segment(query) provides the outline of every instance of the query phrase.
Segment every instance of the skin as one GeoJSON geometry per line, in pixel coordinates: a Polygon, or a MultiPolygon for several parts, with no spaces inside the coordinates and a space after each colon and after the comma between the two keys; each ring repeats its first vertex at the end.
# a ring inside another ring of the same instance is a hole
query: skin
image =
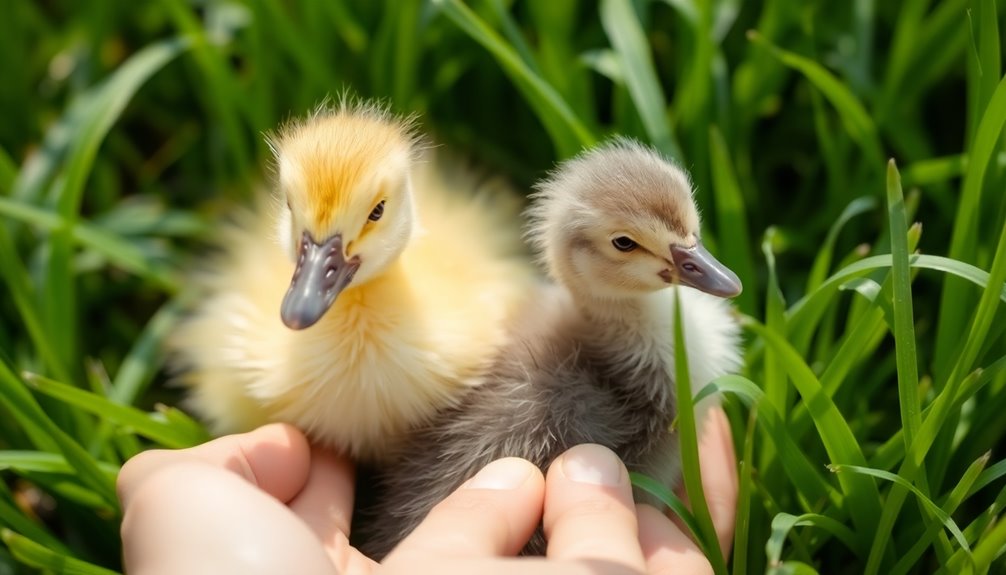
{"type": "MultiPolygon", "coordinates": [[[[125,513],[122,529],[125,569],[132,574],[240,572],[250,574],[286,572],[355,575],[382,573],[573,575],[712,573],[708,561],[680,527],[652,507],[633,504],[630,483],[624,466],[609,449],[588,443],[568,450],[551,466],[545,478],[533,464],[515,457],[494,461],[433,509],[428,518],[379,565],[349,546],[348,537],[353,499],[354,470],[348,459],[309,446],[303,435],[290,425],[272,424],[244,434],[227,436],[187,450],[144,452],[126,463],[118,479],[118,491],[125,513]],[[549,542],[547,558],[513,558],[542,520],[549,542]]],[[[718,408],[708,415],[699,446],[703,483],[722,548],[730,549],[737,491],[734,451],[726,417],[718,408]]]]}

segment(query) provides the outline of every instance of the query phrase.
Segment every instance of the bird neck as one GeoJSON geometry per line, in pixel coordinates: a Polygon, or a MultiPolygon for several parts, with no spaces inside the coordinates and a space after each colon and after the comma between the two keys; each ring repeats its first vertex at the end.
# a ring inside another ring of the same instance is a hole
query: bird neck
{"type": "MultiPolygon", "coordinates": [[[[660,343],[669,338],[669,333],[666,329],[670,315],[666,300],[656,292],[627,295],[598,295],[575,271],[570,264],[569,253],[546,252],[545,263],[556,283],[566,288],[584,323],[583,343],[610,350],[618,350],[628,356],[636,356],[639,350],[657,351],[660,347],[660,343]]],[[[662,361],[662,357],[652,357],[653,361],[662,361]]]]}
{"type": "Polygon", "coordinates": [[[615,324],[634,323],[643,318],[644,299],[639,297],[625,298],[597,297],[573,292],[573,298],[583,315],[592,323],[615,324]]]}
{"type": "Polygon", "coordinates": [[[650,295],[617,298],[605,297],[601,298],[573,292],[573,299],[591,332],[597,335],[598,339],[603,339],[605,346],[610,348],[613,344],[628,349],[640,346],[651,347],[653,339],[665,339],[661,328],[666,322],[667,310],[658,308],[658,302],[654,302],[650,295]]]}

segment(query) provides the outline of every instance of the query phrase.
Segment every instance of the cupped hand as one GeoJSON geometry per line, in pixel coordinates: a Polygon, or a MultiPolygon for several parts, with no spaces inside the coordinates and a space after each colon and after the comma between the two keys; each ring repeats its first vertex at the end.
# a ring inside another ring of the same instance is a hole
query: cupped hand
{"type": "MultiPolygon", "coordinates": [[[[626,469],[610,450],[594,445],[580,445],[566,452],[551,467],[546,478],[529,462],[514,457],[493,462],[433,509],[427,519],[388,556],[383,565],[375,563],[348,545],[354,482],[352,465],[345,459],[320,449],[311,449],[302,434],[288,425],[272,424],[249,433],[224,437],[187,450],[144,452],[125,464],[117,482],[125,513],[122,530],[126,571],[134,575],[161,573],[282,573],[364,575],[372,573],[426,573],[535,574],[696,573],[711,572],[708,562],[690,539],[673,523],[651,506],[634,506],[626,469]],[[542,520],[549,541],[547,558],[513,558],[542,520]]],[[[737,487],[729,431],[722,413],[715,409],[708,418],[700,449],[706,493],[721,542],[729,545],[737,487]]]]}

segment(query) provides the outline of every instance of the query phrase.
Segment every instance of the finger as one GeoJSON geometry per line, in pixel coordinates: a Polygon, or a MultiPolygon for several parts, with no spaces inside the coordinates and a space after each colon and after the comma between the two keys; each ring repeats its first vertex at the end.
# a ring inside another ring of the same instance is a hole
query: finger
{"type": "Polygon", "coordinates": [[[612,451],[599,445],[585,444],[570,449],[556,460],[550,467],[547,474],[544,519],[545,534],[548,541],[547,555],[551,559],[610,561],[641,571],[645,565],[638,541],[637,522],[628,475],[624,465],[612,451]]]}
{"type": "Polygon", "coordinates": [[[646,574],[651,575],[669,575],[677,573],[700,574],[709,574],[713,572],[709,561],[688,535],[687,535],[656,508],[648,505],[637,505],[637,513],[640,545],[646,562],[646,574]]]}
{"type": "Polygon", "coordinates": [[[408,566],[411,559],[418,556],[461,557],[486,557],[516,554],[527,542],[540,520],[544,489],[544,481],[540,472],[534,465],[524,459],[506,458],[491,463],[435,507],[424,520],[386,559],[385,564],[408,566]]]}
{"type": "Polygon", "coordinates": [[[706,501],[721,548],[727,557],[732,543],[735,526],[738,491],[738,479],[735,454],[729,421],[722,409],[717,406],[709,411],[703,426],[703,431],[699,441],[700,468],[706,501]]]}
{"type": "Polygon", "coordinates": [[[202,461],[192,460],[165,466],[151,473],[131,494],[121,528],[126,571],[134,575],[178,573],[229,573],[258,574],[288,572],[295,565],[295,572],[314,575],[335,572],[331,562],[313,533],[282,503],[232,472],[202,461]]]}
{"type": "Polygon", "coordinates": [[[355,486],[355,471],[350,459],[320,448],[312,448],[310,470],[305,485],[298,495],[290,501],[289,507],[315,534],[322,543],[333,562],[341,572],[361,572],[350,569],[350,563],[356,560],[358,555],[349,545],[348,537],[352,518],[355,486]]]}
{"type": "Polygon", "coordinates": [[[418,564],[399,563],[381,565],[380,575],[415,575],[419,574],[452,575],[584,575],[640,575],[639,571],[631,570],[623,565],[607,562],[585,560],[581,561],[558,562],[540,558],[518,557],[489,559],[481,558],[470,558],[428,561],[418,564]]]}
{"type": "Polygon", "coordinates": [[[288,501],[296,495],[302,487],[307,477],[309,466],[309,447],[303,434],[295,428],[286,424],[271,424],[247,433],[222,437],[192,448],[179,450],[152,450],[140,453],[125,463],[117,479],[119,497],[124,506],[128,505],[132,493],[152,474],[169,465],[190,461],[199,461],[234,472],[262,490],[283,502],[288,501]]]}

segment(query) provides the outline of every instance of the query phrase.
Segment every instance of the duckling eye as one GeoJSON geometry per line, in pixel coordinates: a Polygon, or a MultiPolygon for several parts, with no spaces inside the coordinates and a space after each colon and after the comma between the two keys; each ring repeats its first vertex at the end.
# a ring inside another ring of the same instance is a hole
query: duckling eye
{"type": "Polygon", "coordinates": [[[613,239],[612,242],[613,246],[620,251],[624,252],[628,252],[633,250],[637,247],[637,243],[631,239],[625,236],[620,236],[613,239]]]}
{"type": "Polygon", "coordinates": [[[385,201],[386,200],[382,200],[378,205],[374,207],[368,218],[371,221],[378,221],[382,216],[384,211],[385,201]]]}

